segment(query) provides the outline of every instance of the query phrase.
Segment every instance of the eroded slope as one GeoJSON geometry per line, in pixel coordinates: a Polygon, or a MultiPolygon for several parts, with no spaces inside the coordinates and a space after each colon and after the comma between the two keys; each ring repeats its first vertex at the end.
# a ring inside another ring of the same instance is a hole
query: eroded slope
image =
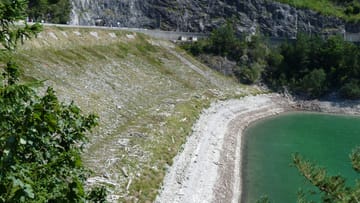
{"type": "Polygon", "coordinates": [[[191,131],[192,126],[201,111],[213,100],[243,95],[246,90],[231,79],[223,77],[199,63],[169,42],[152,39],[140,34],[110,30],[53,28],[46,28],[37,38],[25,44],[16,57],[24,68],[25,80],[45,80],[45,85],[53,86],[60,98],[66,102],[74,101],[85,113],[94,112],[100,116],[100,125],[89,136],[90,142],[84,153],[85,162],[94,172],[88,184],[103,184],[109,186],[111,201],[150,201],[154,199],[165,173],[167,166],[172,164],[172,159],[177,153],[191,131]]]}

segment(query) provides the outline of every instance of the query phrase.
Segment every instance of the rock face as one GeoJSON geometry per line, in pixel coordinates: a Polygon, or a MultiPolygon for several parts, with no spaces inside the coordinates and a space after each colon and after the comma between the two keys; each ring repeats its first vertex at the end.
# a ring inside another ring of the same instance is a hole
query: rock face
{"type": "Polygon", "coordinates": [[[217,27],[225,23],[227,19],[231,19],[236,22],[237,29],[239,33],[253,33],[258,30],[267,35],[277,37],[294,37],[297,32],[314,33],[341,33],[345,31],[345,22],[334,17],[326,17],[312,11],[303,9],[297,9],[284,4],[267,0],[120,0],[73,0],[72,24],[85,25],[94,25],[96,21],[103,21],[107,26],[122,27],[130,27],[169,30],[175,31],[208,32],[217,27]]]}

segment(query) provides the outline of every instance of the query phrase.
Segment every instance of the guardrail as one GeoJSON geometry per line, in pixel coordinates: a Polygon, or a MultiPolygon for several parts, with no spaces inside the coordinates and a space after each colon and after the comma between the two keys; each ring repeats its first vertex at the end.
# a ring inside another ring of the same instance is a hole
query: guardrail
{"type": "Polygon", "coordinates": [[[92,28],[96,29],[113,30],[121,30],[135,32],[142,33],[146,34],[155,38],[170,40],[181,40],[181,37],[188,39],[198,39],[205,38],[209,36],[210,35],[205,33],[187,32],[168,31],[158,30],[152,30],[140,28],[117,27],[94,26],[87,26],[71,25],[57,24],[53,24],[43,23],[44,26],[62,27],[75,28],[92,28]]]}
{"type": "Polygon", "coordinates": [[[360,33],[345,33],[344,39],[345,41],[354,42],[360,42],[360,33]]]}
{"type": "MultiPolygon", "coordinates": [[[[200,39],[209,37],[209,34],[205,33],[189,32],[169,31],[144,29],[142,28],[115,27],[95,26],[89,26],[71,25],[57,24],[53,24],[43,23],[43,25],[48,26],[60,27],[79,28],[91,28],[95,29],[114,30],[122,30],[134,32],[142,33],[146,34],[155,38],[170,40],[187,41],[196,41],[200,39]]],[[[351,33],[345,32],[347,33],[343,33],[344,40],[349,42],[360,43],[360,33],[351,33]]],[[[287,41],[295,41],[295,38],[273,37],[268,38],[269,43],[275,45],[280,44],[287,41]]]]}

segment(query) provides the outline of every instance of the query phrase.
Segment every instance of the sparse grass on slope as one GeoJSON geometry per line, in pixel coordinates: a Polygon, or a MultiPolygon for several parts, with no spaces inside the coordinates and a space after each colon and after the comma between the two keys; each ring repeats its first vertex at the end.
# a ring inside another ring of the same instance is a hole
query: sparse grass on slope
{"type": "Polygon", "coordinates": [[[84,156],[85,162],[94,172],[88,185],[97,184],[107,185],[111,194],[110,199],[114,201],[127,202],[146,202],[154,200],[168,166],[172,164],[172,158],[181,150],[181,146],[191,132],[192,125],[202,110],[208,106],[211,101],[231,97],[238,97],[244,94],[243,88],[231,79],[222,76],[200,64],[170,43],[163,41],[151,39],[143,35],[126,32],[85,29],[46,28],[37,39],[25,44],[24,48],[19,51],[15,57],[24,68],[24,80],[45,80],[45,84],[53,86],[60,98],[67,102],[72,100],[86,112],[96,112],[100,117],[100,126],[89,136],[91,143],[86,149],[84,156]],[[206,73],[211,80],[200,75],[183,63],[180,59],[166,50],[172,49],[206,73]],[[211,81],[218,81],[214,85],[211,81]]]}

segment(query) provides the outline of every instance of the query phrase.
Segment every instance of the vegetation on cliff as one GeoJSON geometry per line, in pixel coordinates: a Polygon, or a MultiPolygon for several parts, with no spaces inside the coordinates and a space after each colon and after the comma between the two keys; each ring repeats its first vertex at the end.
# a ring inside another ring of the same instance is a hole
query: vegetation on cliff
{"type": "Polygon", "coordinates": [[[335,16],[343,19],[349,21],[353,21],[358,22],[360,19],[360,2],[357,0],[323,0],[319,1],[309,0],[276,0],[282,3],[289,4],[289,5],[301,8],[307,8],[312,10],[317,11],[324,15],[335,16]]]}

